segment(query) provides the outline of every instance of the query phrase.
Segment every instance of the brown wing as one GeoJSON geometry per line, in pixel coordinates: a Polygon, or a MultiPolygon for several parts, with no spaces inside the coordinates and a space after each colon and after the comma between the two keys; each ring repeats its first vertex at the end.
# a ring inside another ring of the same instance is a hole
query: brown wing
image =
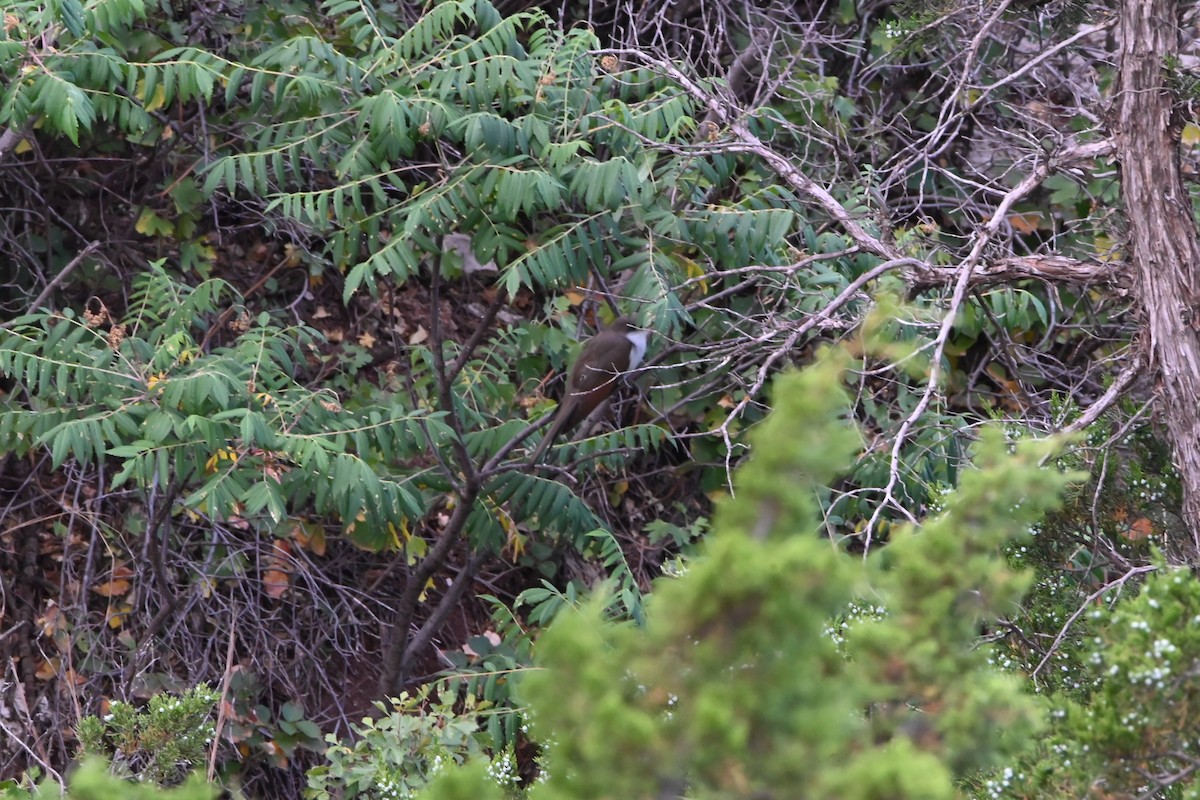
{"type": "Polygon", "coordinates": [[[600,365],[586,366],[581,358],[571,375],[563,402],[571,401],[573,406],[570,416],[563,429],[571,429],[585,418],[604,400],[614,391],[619,373],[617,366],[611,359],[600,365]]]}
{"type": "Polygon", "coordinates": [[[569,391],[576,394],[585,394],[614,381],[619,377],[620,370],[613,359],[609,359],[606,363],[594,364],[590,367],[584,366],[582,358],[571,375],[569,391]]]}

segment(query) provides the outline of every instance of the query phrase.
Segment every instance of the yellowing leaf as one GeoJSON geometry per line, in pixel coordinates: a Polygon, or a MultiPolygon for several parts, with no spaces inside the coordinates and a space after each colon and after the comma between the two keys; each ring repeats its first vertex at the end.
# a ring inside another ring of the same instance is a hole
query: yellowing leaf
{"type": "Polygon", "coordinates": [[[406,556],[406,561],[409,565],[413,565],[425,556],[428,548],[427,543],[424,539],[418,536],[413,536],[407,540],[404,547],[404,551],[406,556]]]}
{"type": "Polygon", "coordinates": [[[389,549],[400,551],[403,547],[399,536],[403,535],[405,542],[409,538],[406,519],[402,519],[399,531],[394,524],[390,522],[387,525],[388,536],[389,540],[388,543],[389,549]]]}
{"type": "Polygon", "coordinates": [[[92,587],[91,591],[96,594],[106,597],[113,597],[122,595],[128,592],[131,587],[130,581],[126,580],[111,580],[106,582],[92,587]]]}
{"type": "Polygon", "coordinates": [[[148,207],[144,207],[135,225],[135,230],[146,236],[170,236],[175,232],[172,223],[160,217],[148,207]]]}
{"type": "Polygon", "coordinates": [[[222,462],[227,461],[232,464],[236,464],[238,457],[237,452],[228,447],[219,449],[206,461],[205,468],[206,474],[212,474],[218,471],[222,467],[222,462]]]}
{"type": "Polygon", "coordinates": [[[518,532],[515,532],[507,538],[504,551],[509,554],[510,560],[515,563],[523,556],[526,550],[526,537],[518,532]]]}
{"type": "Polygon", "coordinates": [[[490,509],[493,515],[497,520],[506,535],[506,543],[503,551],[509,554],[511,561],[515,562],[524,554],[527,539],[509,514],[501,507],[490,503],[490,509]]]}
{"type": "Polygon", "coordinates": [[[106,611],[106,623],[111,629],[115,630],[121,627],[128,619],[133,609],[131,605],[126,603],[115,606],[110,606],[106,611]]]}
{"type": "Polygon", "coordinates": [[[1094,237],[1094,247],[1097,260],[1108,263],[1122,260],[1124,256],[1122,251],[1116,247],[1113,241],[1110,237],[1102,235],[1098,235],[1094,237]]]}
{"type": "Polygon", "coordinates": [[[1181,137],[1182,144],[1189,146],[1194,146],[1200,143],[1200,126],[1195,123],[1187,123],[1183,129],[1181,137]]]}
{"type": "MultiPolygon", "coordinates": [[[[700,279],[704,277],[706,273],[703,267],[695,260],[679,254],[674,254],[671,259],[684,268],[685,275],[689,279],[700,279]]],[[[707,293],[708,289],[708,282],[705,280],[699,280],[698,284],[702,293],[707,293]]]]}
{"type": "Polygon", "coordinates": [[[144,81],[139,83],[139,96],[143,101],[146,112],[152,112],[161,108],[165,105],[165,91],[162,82],[156,86],[152,96],[148,99],[144,97],[144,81]]]}

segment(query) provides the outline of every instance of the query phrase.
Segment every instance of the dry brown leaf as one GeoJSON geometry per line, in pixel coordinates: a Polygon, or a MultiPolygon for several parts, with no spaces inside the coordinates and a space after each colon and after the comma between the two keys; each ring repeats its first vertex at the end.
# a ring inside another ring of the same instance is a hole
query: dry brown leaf
{"type": "Polygon", "coordinates": [[[263,575],[263,582],[268,595],[274,598],[279,598],[286,592],[290,585],[291,555],[291,546],[289,542],[277,539],[273,543],[273,551],[263,575]]]}
{"type": "Polygon", "coordinates": [[[1036,232],[1039,228],[1042,220],[1042,216],[1040,212],[1027,212],[1018,214],[1010,214],[1008,218],[1008,222],[1016,233],[1026,235],[1036,232]]]}
{"type": "Polygon", "coordinates": [[[37,623],[42,627],[42,634],[48,637],[53,637],[60,629],[62,622],[62,618],[61,613],[57,605],[54,601],[50,601],[45,612],[37,618],[37,623]]]}
{"type": "Polygon", "coordinates": [[[269,569],[264,572],[263,581],[267,595],[278,600],[286,592],[290,585],[290,578],[287,572],[276,569],[269,569]]]}
{"type": "Polygon", "coordinates": [[[49,659],[41,663],[35,671],[35,676],[38,680],[45,681],[49,681],[57,675],[59,663],[58,659],[49,659]]]}
{"type": "Polygon", "coordinates": [[[1153,524],[1147,517],[1140,517],[1132,522],[1125,533],[1125,538],[1132,542],[1140,541],[1145,539],[1152,535],[1153,531],[1153,524]]]}
{"type": "Polygon", "coordinates": [[[288,765],[288,759],[284,750],[280,744],[274,740],[269,740],[262,743],[263,748],[272,758],[276,765],[286,769],[288,765]]]}
{"type": "Polygon", "coordinates": [[[293,526],[292,535],[298,546],[320,556],[326,555],[326,535],[324,527],[318,523],[304,522],[298,522],[293,526]]]}

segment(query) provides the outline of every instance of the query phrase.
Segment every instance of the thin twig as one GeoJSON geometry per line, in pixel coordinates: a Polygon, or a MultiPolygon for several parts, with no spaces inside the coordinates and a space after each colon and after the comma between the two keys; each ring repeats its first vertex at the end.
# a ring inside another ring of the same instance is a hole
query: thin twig
{"type": "Polygon", "coordinates": [[[224,671],[222,681],[222,690],[218,706],[218,715],[213,734],[207,773],[207,779],[210,784],[214,781],[221,734],[227,716],[226,711],[233,671],[233,660],[235,647],[237,612],[236,614],[236,601],[231,605],[230,614],[230,630],[228,639],[224,671]]]}
{"type": "MultiPolygon", "coordinates": [[[[99,240],[93,240],[68,263],[42,290],[29,306],[28,313],[33,313],[68,276],[82,263],[84,259],[97,249],[100,245],[99,240]]],[[[10,321],[0,325],[0,329],[8,328],[13,323],[10,321]]]]}
{"type": "Polygon", "coordinates": [[[1035,679],[1040,671],[1044,668],[1063,640],[1074,623],[1095,600],[1116,587],[1121,586],[1135,576],[1157,570],[1155,564],[1132,568],[1121,577],[1106,584],[1088,596],[1074,613],[1068,618],[1038,665],[1030,674],[1030,679],[1035,679]]]}

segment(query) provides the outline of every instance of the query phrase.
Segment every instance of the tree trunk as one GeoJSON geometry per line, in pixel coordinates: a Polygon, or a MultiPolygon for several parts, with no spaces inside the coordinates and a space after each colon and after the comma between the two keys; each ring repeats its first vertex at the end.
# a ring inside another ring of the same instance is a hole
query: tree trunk
{"type": "Polygon", "coordinates": [[[1183,487],[1183,512],[1189,534],[1172,543],[1172,558],[1195,563],[1200,559],[1200,335],[1200,251],[1190,198],[1181,178],[1179,154],[1181,123],[1172,113],[1173,99],[1165,84],[1167,59],[1178,52],[1177,0],[1122,0],[1120,34],[1120,72],[1115,107],[1115,146],[1121,169],[1123,199],[1128,223],[1128,248],[1143,315],[1143,329],[1156,377],[1175,462],[1183,487]]]}

